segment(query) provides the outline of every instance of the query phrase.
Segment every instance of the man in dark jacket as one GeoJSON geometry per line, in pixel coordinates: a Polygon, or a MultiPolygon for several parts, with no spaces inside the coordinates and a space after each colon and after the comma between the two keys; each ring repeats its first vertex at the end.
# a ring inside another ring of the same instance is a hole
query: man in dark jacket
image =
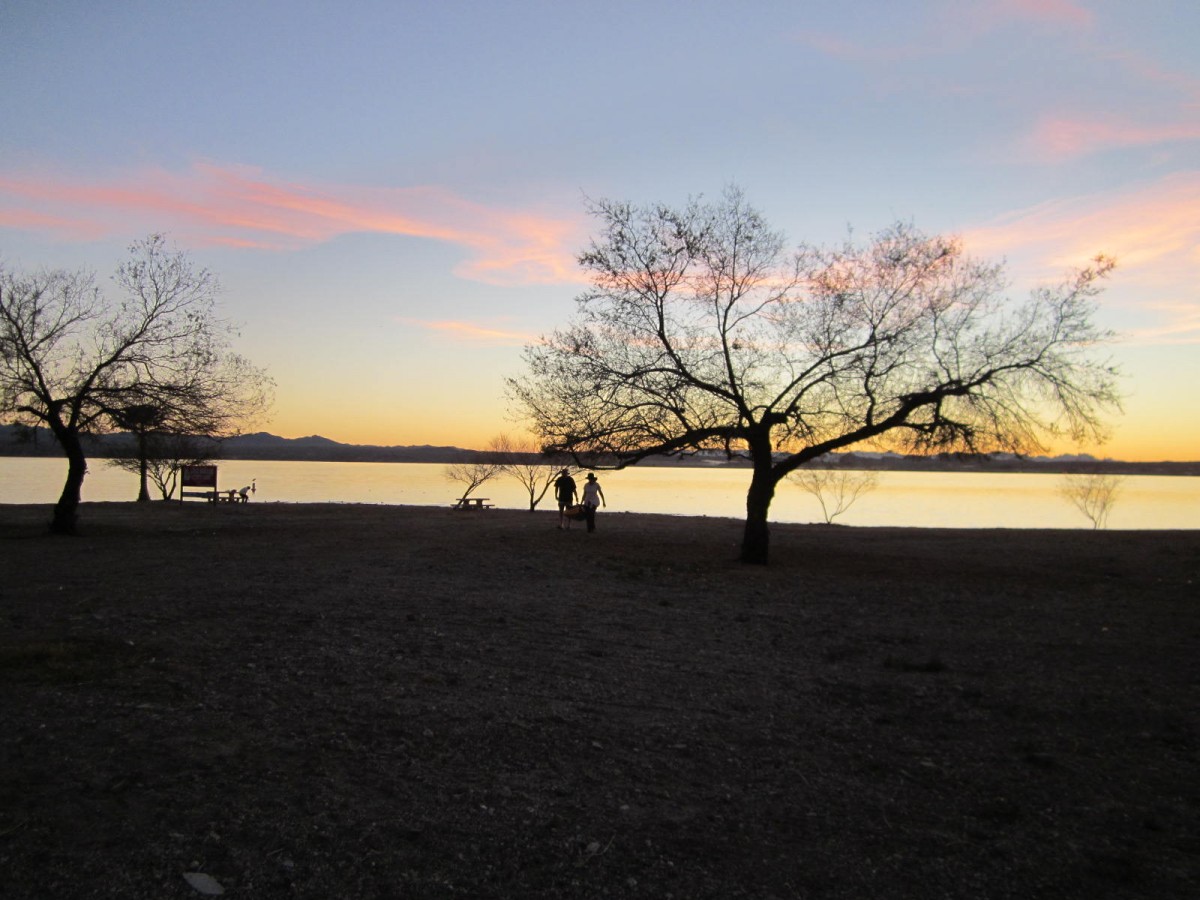
{"type": "Polygon", "coordinates": [[[565,514],[568,507],[574,505],[577,494],[577,486],[567,469],[563,469],[555,482],[555,494],[558,504],[560,515],[559,529],[568,528],[570,521],[565,514]]]}

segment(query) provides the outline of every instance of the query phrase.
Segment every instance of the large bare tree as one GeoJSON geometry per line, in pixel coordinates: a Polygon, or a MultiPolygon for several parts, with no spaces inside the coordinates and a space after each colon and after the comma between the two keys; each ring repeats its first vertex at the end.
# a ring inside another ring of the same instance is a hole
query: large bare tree
{"type": "Polygon", "coordinates": [[[234,329],[216,314],[217,281],[209,271],[195,267],[187,255],[169,246],[163,235],[154,235],[131,246],[129,259],[118,268],[113,279],[120,297],[111,299],[87,272],[45,271],[30,275],[0,272],[0,417],[48,426],[68,458],[68,474],[51,523],[54,533],[73,533],[87,464],[81,439],[84,434],[128,427],[133,419],[169,432],[220,437],[237,433],[242,425],[263,416],[270,404],[274,384],[265,373],[231,351],[234,329]]]}
{"type": "Polygon", "coordinates": [[[1051,437],[1101,438],[1104,413],[1119,408],[1116,370],[1094,351],[1111,336],[1094,323],[1095,298],[1113,263],[1101,257],[1057,287],[1038,289],[1021,305],[1008,300],[1001,266],[969,259],[958,241],[897,224],[862,244],[850,240],[834,250],[803,246],[795,253],[735,188],[715,202],[692,201],[680,209],[602,201],[590,205],[600,231],[579,259],[594,285],[578,297],[574,322],[525,349],[526,372],[508,381],[511,398],[548,450],[609,455],[622,466],[653,455],[717,448],[752,462],[741,557],[746,563],[768,562],[768,512],[778,482],[803,464],[831,451],[865,443],[920,452],[946,449],[1031,451],[1051,437]]]}

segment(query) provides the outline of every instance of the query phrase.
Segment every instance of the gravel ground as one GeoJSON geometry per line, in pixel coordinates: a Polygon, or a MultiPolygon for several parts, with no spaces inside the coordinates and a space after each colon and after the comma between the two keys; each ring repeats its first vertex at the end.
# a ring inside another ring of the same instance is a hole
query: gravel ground
{"type": "Polygon", "coordinates": [[[1200,641],[1200,532],[965,531],[774,525],[770,567],[737,564],[738,521],[600,513],[598,532],[558,531],[554,513],[344,505],[84,504],[79,537],[47,536],[48,506],[0,506],[0,894],[7,898],[192,898],[210,893],[249,898],[1056,898],[1189,898],[1200,896],[1200,641]]]}

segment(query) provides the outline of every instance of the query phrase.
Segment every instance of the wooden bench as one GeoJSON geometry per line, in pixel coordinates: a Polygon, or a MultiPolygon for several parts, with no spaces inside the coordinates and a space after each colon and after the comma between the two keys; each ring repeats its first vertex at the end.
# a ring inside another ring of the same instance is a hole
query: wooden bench
{"type": "Polygon", "coordinates": [[[452,509],[461,510],[481,510],[494,508],[494,504],[488,503],[489,498],[471,498],[460,498],[452,505],[452,509]]]}

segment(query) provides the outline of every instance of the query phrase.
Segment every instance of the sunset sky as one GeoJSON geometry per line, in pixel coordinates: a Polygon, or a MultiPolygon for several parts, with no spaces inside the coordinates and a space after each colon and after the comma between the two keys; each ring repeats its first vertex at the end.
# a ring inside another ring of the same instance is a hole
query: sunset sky
{"type": "Polygon", "coordinates": [[[221,279],[223,311],[242,326],[238,350],[269,370],[278,383],[276,412],[264,429],[289,437],[319,434],[345,443],[485,445],[496,434],[521,430],[508,416],[502,379],[521,372],[521,345],[567,322],[582,284],[575,258],[590,234],[585,198],[677,203],[736,184],[793,243],[833,243],[907,220],[926,232],[959,234],[974,255],[1007,260],[1015,298],[1104,252],[1120,263],[1102,299],[1102,323],[1122,334],[1111,354],[1125,372],[1126,408],[1106,446],[1055,449],[1128,459],[1200,459],[1200,4],[1193,0],[955,0],[920,2],[407,2],[180,2],[9,0],[0,6],[0,263],[14,269],[90,267],[106,281],[133,240],[161,230],[221,279]]]}

